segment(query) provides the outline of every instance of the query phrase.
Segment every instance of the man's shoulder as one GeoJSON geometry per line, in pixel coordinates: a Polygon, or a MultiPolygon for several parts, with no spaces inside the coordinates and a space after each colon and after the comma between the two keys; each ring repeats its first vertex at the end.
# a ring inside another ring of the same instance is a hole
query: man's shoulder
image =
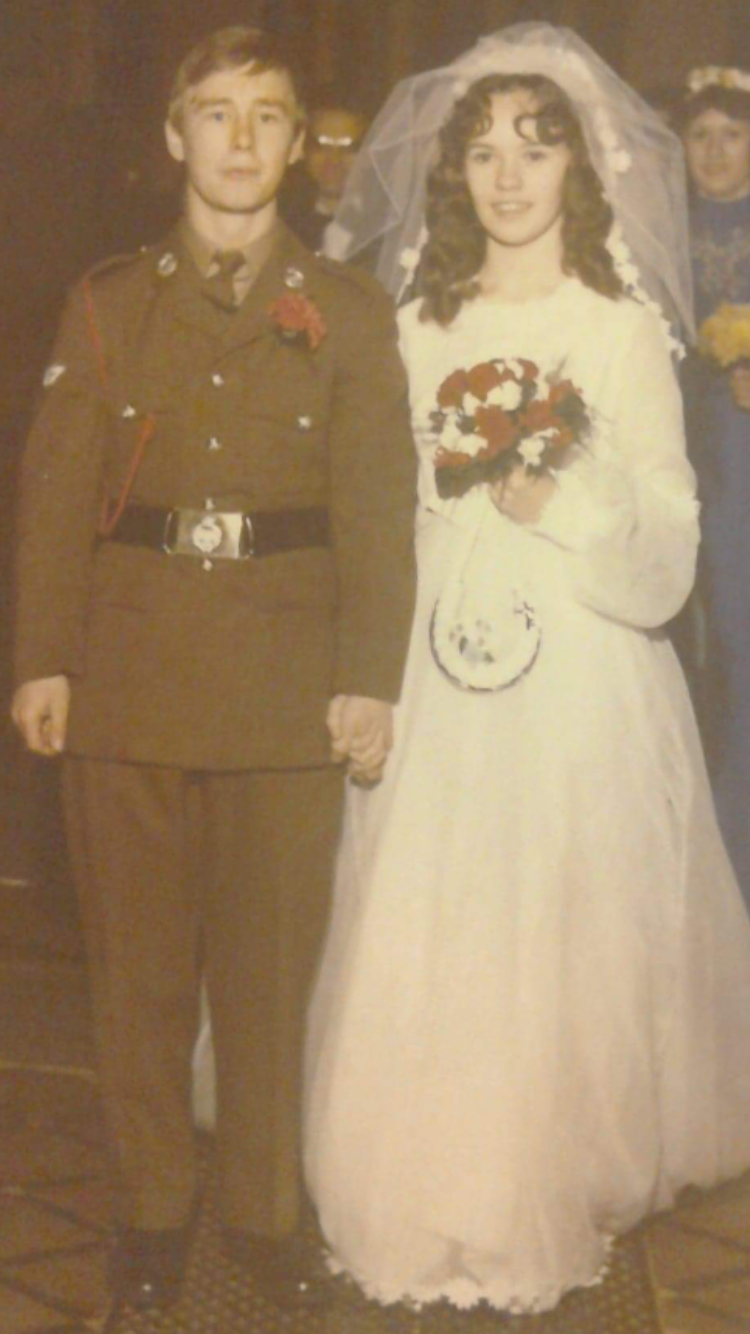
{"type": "Polygon", "coordinates": [[[391,310],[395,309],[393,301],[377,279],[358,266],[333,259],[321,254],[311,255],[316,277],[326,289],[332,299],[340,301],[350,310],[352,306],[391,310]]]}
{"type": "Polygon", "coordinates": [[[168,239],[164,242],[147,245],[136,251],[111,255],[99,261],[87,270],[79,284],[99,296],[117,298],[151,286],[158,276],[169,277],[176,270],[179,260],[168,239]]]}

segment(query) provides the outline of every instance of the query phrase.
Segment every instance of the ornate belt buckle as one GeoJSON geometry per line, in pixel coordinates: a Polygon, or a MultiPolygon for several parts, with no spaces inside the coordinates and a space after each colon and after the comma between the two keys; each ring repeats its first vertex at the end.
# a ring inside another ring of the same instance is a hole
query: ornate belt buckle
{"type": "Polygon", "coordinates": [[[237,559],[243,556],[242,541],[244,516],[240,513],[225,513],[208,510],[181,509],[176,512],[176,534],[170,551],[175,554],[209,557],[213,559],[237,559]]]}
{"type": "Polygon", "coordinates": [[[204,555],[214,555],[224,542],[225,535],[223,527],[218,517],[214,514],[208,514],[201,518],[199,522],[192,528],[190,535],[190,542],[204,555]]]}

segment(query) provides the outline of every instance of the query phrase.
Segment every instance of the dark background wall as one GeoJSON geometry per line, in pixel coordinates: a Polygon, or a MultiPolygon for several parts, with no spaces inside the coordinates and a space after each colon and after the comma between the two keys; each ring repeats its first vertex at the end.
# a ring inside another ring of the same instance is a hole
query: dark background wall
{"type": "Polygon", "coordinates": [[[750,2],[744,0],[572,0],[3,0],[0,16],[0,65],[16,60],[54,67],[68,103],[119,102],[141,111],[156,103],[168,69],[198,34],[228,21],[259,21],[292,34],[308,52],[322,82],[337,81],[375,108],[393,81],[404,73],[450,59],[480,34],[516,20],[539,18],[573,26],[636,85],[681,76],[689,66],[700,61],[750,63],[750,2]]]}

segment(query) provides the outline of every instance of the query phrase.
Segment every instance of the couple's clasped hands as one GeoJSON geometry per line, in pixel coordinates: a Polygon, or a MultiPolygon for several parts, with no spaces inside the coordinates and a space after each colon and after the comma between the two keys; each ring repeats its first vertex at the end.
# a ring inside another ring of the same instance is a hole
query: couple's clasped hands
{"type": "Polygon", "coordinates": [[[392,707],[387,702],[367,697],[337,695],[329,703],[327,722],[332,744],[332,757],[335,762],[348,762],[348,774],[354,780],[361,783],[375,783],[381,778],[386,760],[393,743],[392,707]]]}
{"type": "MultiPolygon", "coordinates": [[[[393,742],[392,707],[387,703],[373,698],[339,695],[330,700],[327,721],[332,743],[332,757],[335,762],[348,762],[348,773],[354,781],[372,784],[380,779],[393,742]]],[[[535,523],[557,487],[554,478],[546,474],[539,475],[520,465],[491,485],[490,492],[493,502],[502,513],[519,523],[535,523]]]]}

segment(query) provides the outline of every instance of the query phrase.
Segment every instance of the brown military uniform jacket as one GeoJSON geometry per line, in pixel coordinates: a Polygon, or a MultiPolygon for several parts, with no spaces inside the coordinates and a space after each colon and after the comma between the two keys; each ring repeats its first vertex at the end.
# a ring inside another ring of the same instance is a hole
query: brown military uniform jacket
{"type": "Polygon", "coordinates": [[[94,337],[84,284],[71,295],[26,453],[21,494],[17,624],[17,681],[67,674],[73,683],[67,750],[81,756],[205,769],[312,766],[327,762],[326,707],[336,692],[396,700],[400,686],[413,604],[414,453],[408,424],[406,387],[391,304],[371,278],[312,255],[282,225],[270,257],[240,309],[229,315],[210,304],[180,232],[141,254],[99,267],[88,284],[99,341],[94,337]],[[120,495],[147,416],[156,424],[131,491],[131,502],[153,506],[258,511],[325,506],[329,510],[333,544],[206,566],[200,558],[96,540],[102,504],[120,495]],[[327,331],[317,350],[283,340],[268,308],[295,285],[321,312],[327,331]]]}

